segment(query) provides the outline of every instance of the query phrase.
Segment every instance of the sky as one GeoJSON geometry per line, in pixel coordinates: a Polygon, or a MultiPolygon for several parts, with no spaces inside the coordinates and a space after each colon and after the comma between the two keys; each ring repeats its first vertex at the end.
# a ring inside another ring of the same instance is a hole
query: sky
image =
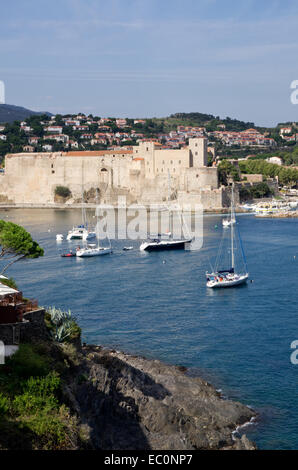
{"type": "Polygon", "coordinates": [[[298,106],[291,103],[291,82],[298,79],[298,0],[82,0],[15,0],[11,2],[0,1],[0,78],[6,85],[6,103],[24,106],[34,110],[65,114],[82,112],[103,117],[161,117],[178,112],[201,112],[223,117],[227,116],[268,126],[287,121],[298,121],[298,106]]]}

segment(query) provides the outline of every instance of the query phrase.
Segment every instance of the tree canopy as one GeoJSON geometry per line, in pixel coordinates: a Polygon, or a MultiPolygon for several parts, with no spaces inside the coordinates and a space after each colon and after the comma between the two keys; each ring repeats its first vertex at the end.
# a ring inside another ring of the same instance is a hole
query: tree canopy
{"type": "Polygon", "coordinates": [[[228,185],[228,179],[229,177],[233,178],[234,181],[239,181],[240,179],[239,170],[230,162],[226,160],[222,160],[218,166],[219,182],[224,185],[228,185]]]}
{"type": "Polygon", "coordinates": [[[9,266],[23,258],[37,258],[44,255],[44,250],[39,245],[24,228],[11,222],[0,220],[0,261],[3,261],[4,265],[1,273],[5,272],[9,266]]]}
{"type": "Polygon", "coordinates": [[[298,178],[298,170],[287,167],[280,166],[275,164],[269,163],[263,160],[250,160],[244,161],[240,161],[239,166],[242,173],[255,174],[262,174],[267,177],[275,178],[273,177],[278,176],[279,182],[282,184],[297,184],[298,178]]]}

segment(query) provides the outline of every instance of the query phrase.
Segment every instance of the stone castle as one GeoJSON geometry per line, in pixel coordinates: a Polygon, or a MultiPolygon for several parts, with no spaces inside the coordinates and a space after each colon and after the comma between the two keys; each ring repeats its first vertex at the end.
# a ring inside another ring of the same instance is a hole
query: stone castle
{"type": "Polygon", "coordinates": [[[144,204],[157,203],[167,200],[170,192],[170,198],[181,203],[191,203],[202,204],[205,209],[219,209],[224,206],[225,192],[223,188],[219,188],[217,167],[207,167],[207,138],[194,138],[189,141],[189,146],[181,149],[163,149],[161,145],[152,141],[141,142],[131,150],[75,151],[65,152],[8,154],[5,158],[5,173],[0,175],[0,201],[15,204],[50,205],[56,203],[55,190],[56,186],[66,186],[71,192],[71,198],[66,202],[70,204],[82,201],[82,187],[87,196],[95,193],[98,188],[101,203],[116,204],[119,196],[126,196],[128,203],[140,203],[144,204]]]}

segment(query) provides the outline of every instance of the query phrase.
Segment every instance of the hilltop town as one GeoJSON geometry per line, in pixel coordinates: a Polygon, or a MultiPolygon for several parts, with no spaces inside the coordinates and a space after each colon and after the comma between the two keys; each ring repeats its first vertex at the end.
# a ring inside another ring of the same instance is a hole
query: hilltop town
{"type": "MultiPolygon", "coordinates": [[[[101,150],[111,148],[136,145],[141,141],[152,137],[165,148],[177,149],[187,145],[189,138],[202,137],[207,137],[211,147],[216,147],[222,153],[222,149],[254,149],[258,151],[273,150],[289,143],[295,143],[298,135],[298,126],[294,123],[285,127],[280,125],[273,129],[256,128],[253,123],[246,123],[228,118],[222,120],[211,115],[205,115],[200,113],[178,114],[166,118],[151,119],[103,118],[82,114],[65,116],[33,115],[22,121],[6,124],[0,124],[0,159],[7,153],[26,152],[81,150],[101,150]],[[196,121],[200,125],[195,125],[196,121]]],[[[211,148],[209,152],[214,153],[211,148]]]]}

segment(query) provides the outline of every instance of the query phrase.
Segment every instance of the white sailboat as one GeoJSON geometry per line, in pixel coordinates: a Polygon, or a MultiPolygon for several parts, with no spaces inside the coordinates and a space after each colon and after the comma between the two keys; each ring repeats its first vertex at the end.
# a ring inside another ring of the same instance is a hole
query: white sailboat
{"type": "Polygon", "coordinates": [[[96,232],[95,234],[97,238],[97,245],[95,244],[86,244],[88,245],[82,248],[78,247],[77,251],[76,252],[76,256],[81,258],[88,257],[100,256],[112,253],[112,249],[110,239],[109,241],[109,245],[108,247],[104,247],[100,246],[99,236],[98,225],[98,220],[97,218],[96,232]]]}
{"type": "Polygon", "coordinates": [[[237,223],[236,222],[235,218],[233,219],[223,219],[222,224],[224,228],[228,228],[229,227],[233,224],[237,223]]]}
{"type": "Polygon", "coordinates": [[[112,249],[111,246],[107,247],[103,247],[99,246],[99,243],[96,247],[96,244],[89,244],[85,247],[77,249],[76,254],[77,257],[88,257],[101,256],[103,255],[112,253],[112,249]]]}
{"type": "Polygon", "coordinates": [[[88,228],[88,224],[86,220],[86,212],[85,208],[83,190],[82,191],[82,224],[80,225],[75,226],[70,230],[68,232],[67,239],[68,241],[76,239],[82,239],[83,241],[87,241],[92,240],[96,238],[96,232],[93,231],[88,228]]]}
{"type": "MultiPolygon", "coordinates": [[[[230,262],[230,267],[224,266],[220,269],[218,269],[219,265],[221,261],[221,256],[222,242],[217,256],[216,269],[211,273],[206,273],[207,283],[207,287],[212,288],[221,288],[232,287],[240,285],[245,283],[248,279],[249,275],[247,271],[247,267],[244,253],[241,241],[240,235],[238,232],[239,246],[241,252],[242,264],[243,272],[239,271],[237,273],[235,266],[235,254],[236,242],[235,231],[234,223],[230,223],[231,236],[230,237],[230,245],[231,257],[228,262],[230,262]]],[[[230,221],[236,220],[234,208],[234,186],[232,186],[231,211],[231,216],[230,221]]]]}
{"type": "MultiPolygon", "coordinates": [[[[146,252],[158,251],[181,250],[186,248],[192,241],[192,237],[188,237],[183,239],[175,239],[173,236],[173,209],[169,206],[170,194],[170,175],[168,171],[168,205],[164,210],[169,210],[170,230],[166,233],[162,234],[158,234],[158,236],[152,240],[144,241],[140,246],[140,251],[148,251],[146,252]]],[[[180,214],[180,218],[182,225],[182,227],[186,227],[185,221],[183,216],[184,215],[180,214]]]]}

